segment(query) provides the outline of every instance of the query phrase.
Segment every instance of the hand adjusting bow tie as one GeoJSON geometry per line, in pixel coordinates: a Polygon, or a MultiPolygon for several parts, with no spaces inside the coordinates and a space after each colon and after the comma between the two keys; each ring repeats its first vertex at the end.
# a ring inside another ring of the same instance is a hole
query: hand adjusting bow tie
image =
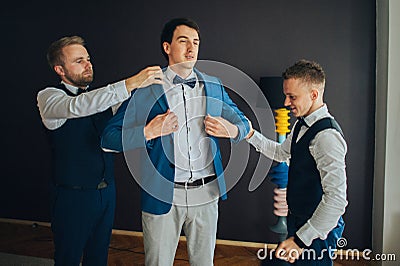
{"type": "Polygon", "coordinates": [[[177,75],[176,75],[173,80],[173,83],[176,84],[185,84],[191,87],[192,88],[194,88],[196,83],[196,78],[184,79],[183,79],[177,75]]]}

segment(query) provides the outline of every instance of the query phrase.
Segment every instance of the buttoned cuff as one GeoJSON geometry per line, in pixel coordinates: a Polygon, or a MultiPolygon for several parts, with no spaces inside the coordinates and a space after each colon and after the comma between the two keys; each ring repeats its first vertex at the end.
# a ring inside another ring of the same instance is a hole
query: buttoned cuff
{"type": "Polygon", "coordinates": [[[296,233],[296,235],[306,246],[310,246],[313,240],[319,237],[319,234],[308,222],[302,226],[296,233]]]}
{"type": "Polygon", "coordinates": [[[262,136],[258,131],[254,130],[254,132],[252,136],[250,138],[246,139],[247,142],[255,147],[256,151],[259,152],[261,151],[262,136]]]}

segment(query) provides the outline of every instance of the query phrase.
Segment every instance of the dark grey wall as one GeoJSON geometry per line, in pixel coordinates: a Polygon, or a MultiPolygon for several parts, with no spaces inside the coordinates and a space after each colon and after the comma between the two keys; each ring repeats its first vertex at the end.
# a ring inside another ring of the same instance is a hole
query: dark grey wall
{"type": "MultiPolygon", "coordinates": [[[[159,48],[159,34],[164,23],[172,17],[189,16],[198,22],[203,33],[199,59],[208,59],[227,63],[245,72],[258,83],[260,76],[279,76],[285,68],[301,58],[316,60],[323,66],[327,74],[327,87],[325,97],[331,112],[341,124],[348,142],[347,168],[348,172],[348,194],[349,204],[345,217],[347,224],[344,234],[348,241],[348,247],[357,248],[371,247],[371,219],[373,172],[375,89],[375,0],[337,0],[231,1],[155,1],[150,3],[129,1],[117,4],[113,1],[54,1],[50,4],[44,4],[39,1],[28,3],[15,2],[0,11],[0,24],[2,28],[2,48],[1,81],[3,92],[2,114],[5,119],[2,128],[2,146],[3,152],[0,192],[0,217],[49,221],[49,209],[50,153],[42,128],[36,105],[36,92],[49,84],[59,81],[48,67],[45,58],[46,49],[51,42],[65,35],[79,34],[85,38],[95,66],[95,87],[122,79],[148,65],[165,63],[159,48]]],[[[254,193],[247,190],[252,168],[259,156],[251,149],[250,166],[236,187],[230,192],[228,201],[221,202],[218,238],[273,243],[278,239],[267,227],[277,219],[272,214],[272,184],[266,180],[254,193]]],[[[128,172],[122,156],[118,154],[116,167],[118,192],[115,228],[141,231],[138,187],[128,172]]]]}

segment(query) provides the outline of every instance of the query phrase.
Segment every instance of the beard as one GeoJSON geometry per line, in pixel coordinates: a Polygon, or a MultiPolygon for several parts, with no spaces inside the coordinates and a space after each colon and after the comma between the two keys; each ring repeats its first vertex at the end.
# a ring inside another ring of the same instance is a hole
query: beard
{"type": "Polygon", "coordinates": [[[73,85],[77,87],[87,87],[93,80],[94,74],[92,69],[90,70],[89,70],[79,74],[74,74],[70,73],[67,71],[65,71],[65,78],[73,85]]]}

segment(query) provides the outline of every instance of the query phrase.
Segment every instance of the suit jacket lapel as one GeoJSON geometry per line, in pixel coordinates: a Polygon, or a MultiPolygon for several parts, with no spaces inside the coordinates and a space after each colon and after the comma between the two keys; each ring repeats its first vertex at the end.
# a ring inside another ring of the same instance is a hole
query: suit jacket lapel
{"type": "Polygon", "coordinates": [[[219,85],[214,77],[209,77],[206,75],[204,75],[196,69],[195,70],[199,80],[200,81],[204,82],[204,87],[206,99],[206,112],[212,116],[221,116],[223,101],[221,93],[221,90],[219,89],[219,85]]]}
{"type": "Polygon", "coordinates": [[[152,104],[156,102],[161,106],[162,110],[167,111],[168,107],[169,108],[167,100],[165,95],[164,90],[162,85],[156,84],[157,85],[152,85],[149,89],[154,97],[154,102],[152,102],[152,104]]]}

